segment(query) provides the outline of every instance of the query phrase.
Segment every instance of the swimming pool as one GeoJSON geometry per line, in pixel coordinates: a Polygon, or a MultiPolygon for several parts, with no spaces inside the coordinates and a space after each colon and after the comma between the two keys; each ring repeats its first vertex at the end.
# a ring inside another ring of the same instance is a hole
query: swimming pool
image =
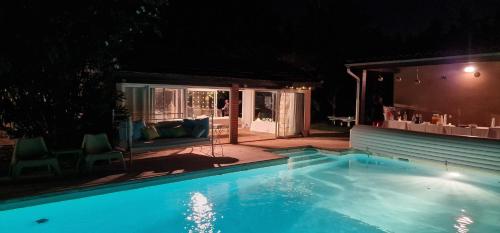
{"type": "Polygon", "coordinates": [[[273,166],[146,187],[8,210],[0,211],[0,232],[30,233],[35,232],[86,232],[138,232],[286,232],[361,232],[365,233],[388,232],[500,232],[500,179],[497,175],[487,177],[454,173],[417,166],[410,163],[360,154],[340,156],[332,155],[327,152],[314,150],[302,150],[284,154],[290,157],[288,164],[273,166]]]}

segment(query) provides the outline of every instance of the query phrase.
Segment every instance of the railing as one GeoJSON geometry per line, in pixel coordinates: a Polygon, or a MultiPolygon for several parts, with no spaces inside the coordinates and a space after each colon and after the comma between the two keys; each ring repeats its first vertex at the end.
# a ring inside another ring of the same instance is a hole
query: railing
{"type": "Polygon", "coordinates": [[[181,119],[186,118],[186,117],[184,113],[159,113],[145,114],[141,112],[131,112],[130,115],[132,121],[143,120],[148,123],[156,123],[162,121],[176,119],[181,119]]]}
{"type": "Polygon", "coordinates": [[[195,118],[201,116],[210,116],[216,113],[215,117],[221,117],[222,115],[220,108],[215,110],[210,108],[194,108],[188,107],[185,112],[181,113],[173,112],[162,112],[148,113],[146,114],[142,112],[131,112],[130,115],[133,121],[139,120],[143,120],[149,123],[156,123],[162,121],[176,119],[195,118]]]}
{"type": "Polygon", "coordinates": [[[405,159],[420,159],[429,160],[441,163],[444,165],[454,165],[486,169],[491,171],[500,172],[500,141],[487,139],[460,137],[456,137],[398,130],[378,128],[360,125],[353,128],[350,135],[351,144],[352,148],[366,151],[367,149],[371,152],[386,156],[405,159]]]}

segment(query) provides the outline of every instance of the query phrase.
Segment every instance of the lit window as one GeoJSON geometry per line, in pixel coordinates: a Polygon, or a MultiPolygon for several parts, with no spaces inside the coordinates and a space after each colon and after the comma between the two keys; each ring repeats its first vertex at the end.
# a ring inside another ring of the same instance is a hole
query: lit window
{"type": "Polygon", "coordinates": [[[255,92],[255,113],[254,120],[258,120],[257,119],[265,121],[275,121],[275,101],[276,97],[275,93],[269,92],[255,92]]]}

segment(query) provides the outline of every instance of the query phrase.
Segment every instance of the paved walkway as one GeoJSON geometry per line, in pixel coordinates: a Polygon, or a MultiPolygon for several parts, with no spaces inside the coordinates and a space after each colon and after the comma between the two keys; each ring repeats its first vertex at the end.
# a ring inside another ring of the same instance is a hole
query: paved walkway
{"type": "Polygon", "coordinates": [[[225,144],[222,146],[215,146],[215,156],[211,156],[211,150],[208,146],[200,147],[164,150],[157,152],[145,153],[135,156],[133,160],[131,169],[124,172],[119,169],[119,164],[113,164],[96,169],[92,176],[84,176],[73,173],[69,173],[60,177],[25,178],[14,182],[5,179],[0,181],[1,190],[0,195],[0,200],[59,191],[80,187],[85,187],[126,181],[180,173],[234,165],[277,159],[282,157],[267,150],[272,149],[278,149],[296,147],[312,146],[324,149],[337,150],[345,149],[349,147],[349,142],[347,138],[331,137],[307,137],[302,138],[262,140],[258,140],[250,142],[244,142],[238,145],[225,144]]]}

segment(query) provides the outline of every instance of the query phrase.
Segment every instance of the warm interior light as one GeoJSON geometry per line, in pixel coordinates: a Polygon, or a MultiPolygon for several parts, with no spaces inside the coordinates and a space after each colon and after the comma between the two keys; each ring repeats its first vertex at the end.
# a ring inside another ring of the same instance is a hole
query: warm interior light
{"type": "Polygon", "coordinates": [[[473,66],[468,66],[464,68],[464,72],[470,73],[474,73],[476,70],[477,69],[473,66]]]}

